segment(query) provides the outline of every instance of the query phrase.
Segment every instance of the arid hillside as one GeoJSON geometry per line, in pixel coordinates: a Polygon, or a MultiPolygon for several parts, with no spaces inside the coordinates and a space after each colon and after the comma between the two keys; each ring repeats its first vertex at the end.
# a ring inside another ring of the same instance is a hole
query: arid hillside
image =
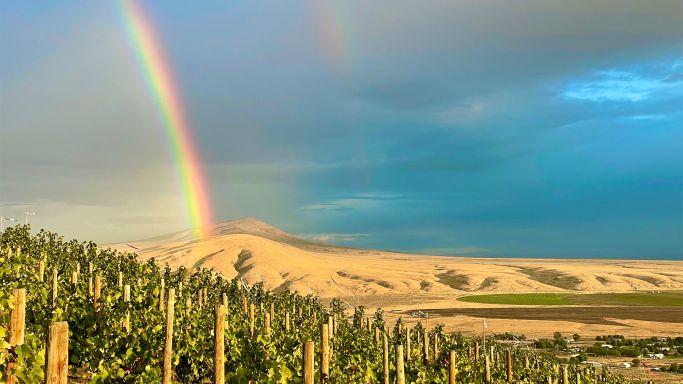
{"type": "Polygon", "coordinates": [[[115,245],[110,247],[137,252],[144,259],[153,257],[173,268],[183,265],[188,268],[211,268],[228,278],[239,277],[251,284],[262,280],[266,288],[276,290],[288,289],[314,293],[324,297],[410,294],[457,295],[484,292],[509,292],[608,291],[683,289],[683,261],[529,259],[514,259],[429,256],[346,248],[308,242],[295,237],[256,219],[242,219],[216,224],[211,236],[200,240],[195,240],[192,232],[187,231],[148,240],[115,245]]]}

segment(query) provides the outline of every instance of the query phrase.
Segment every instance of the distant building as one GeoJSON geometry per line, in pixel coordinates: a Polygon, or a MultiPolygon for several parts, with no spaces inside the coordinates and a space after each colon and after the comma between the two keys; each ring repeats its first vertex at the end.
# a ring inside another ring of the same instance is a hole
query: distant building
{"type": "Polygon", "coordinates": [[[632,365],[628,362],[623,362],[619,364],[620,367],[625,368],[630,368],[631,366],[632,365]]]}

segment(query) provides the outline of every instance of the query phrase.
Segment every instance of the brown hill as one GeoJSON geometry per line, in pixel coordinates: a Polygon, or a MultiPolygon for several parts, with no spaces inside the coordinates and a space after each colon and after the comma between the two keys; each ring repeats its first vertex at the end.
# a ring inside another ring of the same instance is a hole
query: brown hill
{"type": "MultiPolygon", "coordinates": [[[[528,259],[494,259],[414,255],[380,251],[346,248],[305,241],[256,219],[249,218],[216,224],[210,237],[197,241],[190,230],[143,241],[128,243],[139,249],[137,253],[144,259],[153,257],[175,269],[182,265],[188,268],[210,267],[228,278],[239,277],[251,284],[262,280],[266,288],[276,290],[290,289],[305,293],[312,292],[324,297],[389,294],[428,294],[447,295],[480,292],[602,291],[673,289],[683,288],[683,262],[674,261],[528,259]]],[[[132,250],[127,244],[111,246],[121,250],[132,250]]]]}

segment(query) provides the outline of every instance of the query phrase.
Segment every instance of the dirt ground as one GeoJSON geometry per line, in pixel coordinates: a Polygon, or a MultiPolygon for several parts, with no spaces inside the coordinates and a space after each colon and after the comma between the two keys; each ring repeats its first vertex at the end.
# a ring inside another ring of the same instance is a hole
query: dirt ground
{"type": "MultiPolygon", "coordinates": [[[[442,317],[451,317],[464,316],[493,319],[498,319],[552,321],[566,321],[587,324],[594,324],[624,326],[619,320],[633,320],[657,322],[662,321],[677,324],[683,324],[683,308],[667,307],[599,307],[577,306],[542,306],[536,307],[464,308],[448,308],[426,309],[422,310],[432,315],[442,317]]],[[[406,315],[413,311],[408,310],[403,312],[406,315]]]]}
{"type": "Polygon", "coordinates": [[[529,338],[552,338],[555,331],[569,336],[576,333],[587,339],[602,335],[619,334],[634,338],[641,338],[653,336],[683,336],[683,307],[600,306],[528,306],[470,303],[459,302],[452,297],[433,295],[377,295],[360,297],[342,298],[348,305],[363,305],[367,307],[366,314],[371,317],[379,306],[385,311],[385,318],[393,324],[400,316],[406,323],[414,325],[419,321],[430,326],[444,323],[446,330],[460,332],[466,335],[480,335],[483,331],[483,320],[486,319],[487,333],[506,333],[522,334],[529,338]],[[410,316],[418,310],[428,314],[428,318],[419,318],[410,316]]]}

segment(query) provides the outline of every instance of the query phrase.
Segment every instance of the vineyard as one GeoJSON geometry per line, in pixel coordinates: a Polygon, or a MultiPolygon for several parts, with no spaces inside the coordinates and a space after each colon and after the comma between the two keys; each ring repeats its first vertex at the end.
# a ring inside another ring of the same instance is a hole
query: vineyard
{"type": "Polygon", "coordinates": [[[56,234],[44,231],[32,236],[27,225],[6,229],[0,236],[0,381],[14,383],[158,383],[494,383],[623,383],[623,379],[607,371],[563,362],[552,355],[446,332],[441,325],[428,330],[419,323],[413,328],[406,327],[401,320],[394,324],[386,324],[381,309],[370,316],[362,307],[352,308],[336,298],[327,308],[315,297],[289,292],[268,292],[259,284],[249,286],[238,279],[228,280],[205,269],[195,271],[163,269],[153,260],[141,263],[136,255],[101,249],[91,242],[66,241],[56,234]]]}

